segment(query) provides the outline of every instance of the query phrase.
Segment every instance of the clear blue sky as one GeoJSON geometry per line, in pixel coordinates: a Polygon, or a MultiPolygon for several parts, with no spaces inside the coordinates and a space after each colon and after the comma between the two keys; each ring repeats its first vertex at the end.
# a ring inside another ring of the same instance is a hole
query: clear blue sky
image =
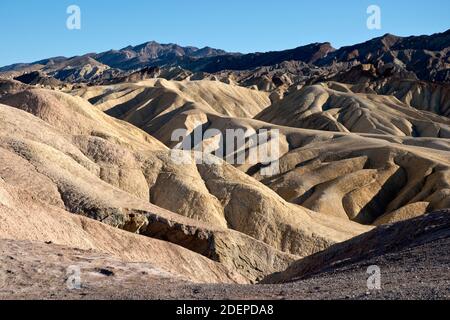
{"type": "Polygon", "coordinates": [[[450,29],[450,0],[346,0],[342,1],[328,0],[317,1],[293,0],[161,0],[22,0],[0,0],[0,66],[20,62],[28,62],[59,55],[69,56],[112,49],[119,49],[128,45],[135,45],[151,40],[166,43],[177,43],[183,45],[210,46],[231,51],[247,52],[286,49],[313,42],[329,41],[336,47],[358,43],[386,33],[401,35],[429,34],[450,29]],[[373,3],[382,8],[382,30],[367,30],[366,25],[366,8],[373,3]],[[82,10],[82,30],[71,31],[66,28],[67,7],[72,4],[78,5],[82,10]]]}

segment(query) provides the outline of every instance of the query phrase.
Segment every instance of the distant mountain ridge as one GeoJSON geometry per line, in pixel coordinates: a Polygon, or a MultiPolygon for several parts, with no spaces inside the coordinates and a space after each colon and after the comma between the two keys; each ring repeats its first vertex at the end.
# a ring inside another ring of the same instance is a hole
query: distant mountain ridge
{"type": "Polygon", "coordinates": [[[246,70],[264,66],[272,66],[287,61],[301,61],[306,63],[313,64],[321,59],[325,58],[330,53],[335,51],[335,50],[330,43],[315,43],[309,45],[298,47],[294,49],[261,53],[253,53],[242,55],[225,55],[209,57],[186,63],[185,62],[182,66],[189,70],[196,71],[200,71],[213,73],[225,70],[246,70]]]}
{"type": "Polygon", "coordinates": [[[163,66],[171,64],[176,64],[179,59],[186,57],[197,59],[230,54],[223,50],[206,47],[200,49],[192,46],[184,47],[174,44],[160,44],[154,41],[152,41],[136,46],[129,46],[119,50],[112,50],[93,56],[94,59],[113,68],[125,70],[137,69],[152,66],[163,66]]]}
{"type": "Polygon", "coordinates": [[[446,82],[450,82],[450,29],[445,32],[434,34],[430,36],[419,36],[401,37],[389,34],[355,45],[340,48],[318,62],[317,66],[324,66],[329,65],[334,62],[360,64],[365,64],[369,63],[375,65],[382,63],[393,63],[415,73],[420,80],[446,82]]]}
{"type": "Polygon", "coordinates": [[[272,66],[289,61],[296,61],[305,63],[315,67],[328,68],[337,71],[347,70],[359,64],[372,64],[378,67],[382,65],[393,64],[399,69],[414,73],[418,79],[433,82],[450,82],[450,29],[448,31],[427,36],[400,37],[389,34],[358,44],[337,49],[333,48],[330,43],[315,43],[288,50],[249,54],[231,53],[222,50],[209,47],[200,48],[189,46],[184,47],[176,44],[162,44],[152,41],[135,46],[129,46],[119,50],[112,50],[97,54],[90,53],[83,56],[70,58],[58,57],[43,60],[28,64],[20,63],[0,68],[0,76],[7,77],[16,77],[28,72],[41,71],[62,81],[78,82],[89,81],[101,77],[110,78],[123,71],[130,72],[149,67],[177,67],[193,72],[201,72],[214,73],[230,70],[236,71],[251,70],[261,67],[272,66]]]}

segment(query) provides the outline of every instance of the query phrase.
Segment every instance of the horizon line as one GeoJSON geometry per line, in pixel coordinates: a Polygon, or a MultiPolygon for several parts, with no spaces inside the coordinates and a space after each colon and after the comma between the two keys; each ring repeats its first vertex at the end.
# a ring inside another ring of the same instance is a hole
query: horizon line
{"type": "Polygon", "coordinates": [[[312,42],[289,48],[275,50],[242,52],[230,51],[226,49],[208,46],[200,46],[170,42],[163,42],[152,40],[145,41],[134,45],[132,44],[126,46],[119,49],[112,48],[107,50],[97,52],[93,51],[82,54],[77,54],[72,56],[58,55],[43,58],[28,62],[17,62],[4,65],[0,65],[0,69],[21,64],[27,65],[34,64],[41,61],[59,58],[69,59],[91,55],[96,55],[112,51],[120,51],[130,47],[134,48],[142,45],[154,42],[160,45],[176,45],[183,48],[195,48],[199,50],[208,48],[225,51],[224,55],[235,54],[246,55],[248,54],[265,53],[287,51],[315,44],[328,44],[336,50],[364,43],[390,35],[401,38],[427,36],[431,36],[439,34],[444,34],[450,31],[450,29],[429,34],[420,34],[398,35],[388,32],[380,36],[374,37],[357,43],[345,45],[336,48],[331,41],[317,42],[312,42]]]}

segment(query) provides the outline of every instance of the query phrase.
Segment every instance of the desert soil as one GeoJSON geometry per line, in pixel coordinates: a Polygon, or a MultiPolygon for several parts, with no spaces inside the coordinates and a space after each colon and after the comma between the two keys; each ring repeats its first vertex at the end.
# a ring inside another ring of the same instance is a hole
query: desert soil
{"type": "Polygon", "coordinates": [[[327,272],[308,279],[292,283],[272,285],[210,285],[189,283],[173,277],[147,263],[124,263],[94,252],[71,249],[55,245],[13,241],[2,241],[0,246],[1,250],[0,283],[0,299],[185,299],[189,300],[218,299],[232,300],[239,299],[251,300],[256,299],[386,299],[450,299],[450,238],[446,237],[442,239],[397,252],[384,255],[327,272]],[[378,265],[381,270],[381,290],[367,290],[367,268],[371,265],[378,265]],[[68,275],[68,267],[74,265],[81,266],[81,289],[69,289],[67,285],[68,275]]]}

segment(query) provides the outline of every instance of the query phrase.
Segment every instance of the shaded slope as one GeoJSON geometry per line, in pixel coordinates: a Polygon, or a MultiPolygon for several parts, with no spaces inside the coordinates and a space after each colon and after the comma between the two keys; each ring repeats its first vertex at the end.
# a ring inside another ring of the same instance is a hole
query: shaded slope
{"type": "MultiPolygon", "coordinates": [[[[423,255],[419,257],[425,264],[428,257],[432,263],[431,257],[436,260],[437,252],[432,251],[440,251],[439,256],[443,257],[444,267],[448,267],[450,263],[449,259],[450,215],[448,209],[417,218],[377,228],[372,231],[340,244],[335,245],[324,251],[301,260],[290,266],[286,271],[269,276],[263,282],[268,283],[282,283],[299,281],[315,275],[345,268],[354,265],[368,265],[369,260],[381,260],[380,257],[392,255],[407,257],[409,251],[413,251],[415,247],[424,246],[423,255]],[[446,244],[438,250],[433,244],[446,244]],[[425,255],[430,254],[430,258],[425,255]]],[[[448,273],[444,272],[440,275],[442,280],[449,281],[448,273]]],[[[417,262],[408,267],[418,267],[417,262]]],[[[388,265],[385,261],[382,265],[388,265]]]]}

